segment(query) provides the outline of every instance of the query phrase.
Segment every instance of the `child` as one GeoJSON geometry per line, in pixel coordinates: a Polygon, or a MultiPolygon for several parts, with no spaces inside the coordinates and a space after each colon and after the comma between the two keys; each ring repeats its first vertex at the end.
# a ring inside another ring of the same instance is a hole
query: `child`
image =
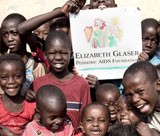
{"type": "Polygon", "coordinates": [[[159,114],[160,110],[160,80],[159,80],[157,72],[155,68],[150,62],[146,61],[140,61],[133,64],[126,70],[124,74],[123,79],[124,92],[129,102],[130,103],[136,108],[144,115],[147,115],[148,120],[148,124],[142,122],[137,125],[137,130],[140,134],[144,136],[148,136],[149,134],[153,136],[158,133],[160,132],[160,124],[159,122],[160,118],[159,114]],[[143,129],[144,128],[142,127],[147,128],[149,129],[143,129]]]}
{"type": "Polygon", "coordinates": [[[77,134],[76,136],[106,136],[109,124],[110,117],[109,113],[109,109],[104,105],[96,102],[89,104],[83,109],[81,119],[81,125],[82,133],[77,134]]]}
{"type": "Polygon", "coordinates": [[[35,34],[41,39],[45,41],[50,29],[49,24],[49,22],[47,22],[43,24],[34,30],[33,33],[35,34]]]}
{"type": "Polygon", "coordinates": [[[25,125],[32,120],[32,115],[34,114],[35,104],[36,103],[30,103],[24,100],[24,99],[20,94],[23,84],[25,80],[25,67],[24,63],[21,59],[21,57],[15,54],[7,54],[0,57],[0,85],[2,89],[4,92],[0,98],[0,134],[9,136],[12,135],[20,135],[23,133],[25,125]]]}
{"type": "Polygon", "coordinates": [[[142,54],[141,52],[138,58],[139,61],[143,60],[144,61],[150,61],[152,64],[156,65],[160,63],[160,57],[156,51],[158,48],[159,40],[159,36],[158,31],[159,25],[158,21],[152,18],[146,18],[148,19],[144,19],[141,24],[142,24],[142,44],[143,49],[142,54]]]}
{"type": "MultiPolygon", "coordinates": [[[[45,54],[50,65],[50,72],[46,75],[42,77],[35,79],[33,83],[33,90],[36,92],[38,88],[42,86],[47,84],[51,84],[55,85],[61,89],[64,93],[66,97],[67,101],[67,113],[70,118],[72,122],[74,127],[77,128],[80,122],[80,118],[81,112],[85,105],[86,105],[91,102],[90,96],[90,92],[88,84],[86,80],[82,77],[78,75],[75,75],[68,70],[68,65],[72,57],[71,48],[71,43],[70,39],[67,34],[61,31],[51,31],[48,36],[46,40],[45,50],[45,54]]],[[[30,98],[34,98],[34,94],[33,97],[31,96],[30,98]]],[[[30,94],[30,91],[27,93],[30,94]]]]}
{"type": "Polygon", "coordinates": [[[74,129],[70,121],[65,118],[66,112],[66,107],[67,107],[66,103],[66,99],[63,93],[60,89],[53,85],[46,85],[39,88],[36,94],[36,112],[39,114],[40,118],[38,121],[34,120],[26,126],[26,129],[23,135],[24,136],[36,136],[40,135],[47,136],[72,136],[74,131],[74,129]]]}
{"type": "Polygon", "coordinates": [[[99,9],[97,8],[103,9],[108,8],[117,7],[117,3],[116,5],[115,0],[102,0],[104,1],[100,0],[90,0],[90,9],[99,9]]]}
{"type": "Polygon", "coordinates": [[[143,121],[144,117],[142,116],[140,112],[129,104],[127,99],[125,95],[121,95],[117,102],[118,104],[118,111],[117,115],[118,121],[122,123],[124,125],[134,125],[139,122],[142,121],[143,121]]]}
{"type": "Polygon", "coordinates": [[[107,83],[103,83],[105,84],[100,85],[96,91],[96,100],[101,103],[105,104],[108,108],[110,112],[110,119],[111,117],[110,125],[113,125],[117,120],[117,100],[119,99],[120,95],[118,88],[113,84],[107,83]]]}
{"type": "Polygon", "coordinates": [[[39,77],[46,74],[46,70],[43,64],[41,63],[36,62],[30,53],[26,51],[26,43],[25,38],[27,37],[20,36],[18,32],[17,27],[20,23],[26,20],[22,15],[15,13],[12,14],[8,15],[2,22],[1,26],[2,30],[2,37],[4,45],[2,46],[6,46],[8,49],[10,53],[15,53],[21,56],[21,58],[25,64],[26,66],[26,79],[24,85],[23,84],[22,95],[24,96],[26,92],[30,86],[34,78],[39,77]]]}

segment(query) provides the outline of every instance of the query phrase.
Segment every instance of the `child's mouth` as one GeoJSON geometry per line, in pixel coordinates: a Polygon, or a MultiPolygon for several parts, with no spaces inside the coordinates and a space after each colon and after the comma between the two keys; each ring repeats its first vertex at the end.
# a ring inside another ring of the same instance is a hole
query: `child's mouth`
{"type": "Polygon", "coordinates": [[[148,111],[149,107],[149,105],[145,103],[146,104],[142,104],[138,106],[137,105],[137,109],[142,113],[146,113],[148,111]]]}

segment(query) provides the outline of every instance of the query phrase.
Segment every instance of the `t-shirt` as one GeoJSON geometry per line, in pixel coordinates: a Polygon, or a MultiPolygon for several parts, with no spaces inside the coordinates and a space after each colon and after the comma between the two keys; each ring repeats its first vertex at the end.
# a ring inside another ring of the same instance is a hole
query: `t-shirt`
{"type": "Polygon", "coordinates": [[[150,128],[153,128],[159,131],[160,133],[160,112],[158,112],[154,111],[152,114],[147,117],[148,120],[148,124],[150,128]]]}
{"type": "Polygon", "coordinates": [[[91,103],[90,90],[87,80],[82,77],[78,75],[74,75],[74,77],[68,80],[64,81],[59,81],[54,78],[51,72],[50,72],[44,76],[37,78],[33,81],[33,90],[36,91],[41,87],[48,84],[51,84],[56,86],[62,90],[66,97],[67,103],[67,114],[72,122],[74,127],[76,128],[78,127],[80,122],[82,109],[88,104],[91,103]]]}
{"type": "Polygon", "coordinates": [[[8,128],[9,129],[14,133],[17,134],[22,134],[26,125],[31,121],[32,121],[32,117],[34,113],[35,109],[35,103],[30,103],[26,101],[24,101],[24,106],[22,110],[22,111],[15,113],[14,113],[7,111],[7,110],[4,106],[2,102],[2,98],[0,98],[0,125],[1,125],[8,128]]]}
{"type": "Polygon", "coordinates": [[[59,131],[54,133],[53,132],[49,130],[44,126],[39,125],[34,119],[32,122],[31,122],[26,126],[26,130],[24,132],[23,136],[73,136],[74,132],[74,129],[70,121],[69,123],[65,121],[64,122],[59,131]]]}

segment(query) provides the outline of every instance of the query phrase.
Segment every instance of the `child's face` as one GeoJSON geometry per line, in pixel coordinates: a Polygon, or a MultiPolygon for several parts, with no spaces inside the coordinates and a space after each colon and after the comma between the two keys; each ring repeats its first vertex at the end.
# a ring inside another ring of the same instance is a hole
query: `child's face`
{"type": "Polygon", "coordinates": [[[150,56],[154,53],[158,45],[158,41],[157,36],[158,35],[157,30],[153,27],[146,27],[142,32],[142,39],[143,51],[145,52],[150,56]]]}
{"type": "Polygon", "coordinates": [[[117,101],[119,97],[119,92],[118,94],[117,90],[111,90],[107,92],[106,90],[104,93],[104,90],[102,94],[101,92],[101,97],[99,98],[99,102],[105,104],[108,108],[110,112],[111,123],[112,122],[113,122],[117,120],[117,101]]]}
{"type": "Polygon", "coordinates": [[[11,20],[7,20],[2,23],[2,38],[4,43],[10,50],[11,53],[14,53],[20,50],[23,46],[23,44],[20,38],[20,35],[18,34],[17,27],[19,23],[16,19],[9,19],[11,20]]]}
{"type": "Polygon", "coordinates": [[[117,7],[117,6],[114,1],[115,0],[90,0],[90,4],[92,9],[98,9],[98,8],[102,9],[106,8],[117,7]]]}
{"type": "Polygon", "coordinates": [[[0,85],[2,89],[5,93],[6,94],[9,96],[16,96],[20,91],[23,85],[24,79],[24,74],[21,66],[19,66],[19,64],[15,61],[11,62],[2,62],[0,65],[0,85]]]}
{"type": "Polygon", "coordinates": [[[108,129],[109,123],[109,114],[105,108],[106,107],[104,107],[97,105],[93,105],[89,107],[88,108],[84,114],[82,121],[82,128],[86,136],[104,136],[106,133],[108,129]]]}
{"type": "Polygon", "coordinates": [[[42,25],[32,32],[35,34],[41,39],[46,40],[47,35],[48,35],[50,27],[49,29],[49,23],[46,23],[42,25]]]}
{"type": "Polygon", "coordinates": [[[51,131],[54,132],[58,131],[61,127],[63,123],[66,112],[66,105],[59,105],[57,102],[56,104],[53,98],[53,104],[51,100],[50,104],[48,101],[48,103],[46,102],[42,107],[41,105],[39,109],[40,117],[41,121],[44,126],[51,131]]]}
{"type": "Polygon", "coordinates": [[[62,31],[68,34],[70,29],[69,18],[65,17],[59,17],[54,19],[53,19],[50,21],[51,27],[52,28],[57,31],[62,31]]]}
{"type": "Polygon", "coordinates": [[[123,125],[127,125],[134,124],[140,121],[142,116],[140,116],[140,113],[134,108],[129,104],[125,96],[121,96],[118,101],[118,111],[117,115],[118,121],[122,123],[123,125]]]}
{"type": "Polygon", "coordinates": [[[126,75],[123,80],[124,90],[125,95],[126,95],[129,102],[138,109],[141,113],[145,114],[149,114],[153,112],[157,107],[157,105],[159,97],[158,90],[159,92],[159,81],[154,82],[154,83],[150,81],[144,73],[145,72],[138,72],[138,73],[130,75],[126,75]]]}
{"type": "Polygon", "coordinates": [[[71,50],[69,46],[70,45],[66,45],[65,41],[64,41],[60,39],[56,39],[55,41],[55,39],[50,42],[50,47],[47,49],[46,50],[45,54],[46,54],[48,61],[50,65],[51,71],[57,73],[64,73],[68,72],[68,67],[70,60],[71,54],[71,50]]]}

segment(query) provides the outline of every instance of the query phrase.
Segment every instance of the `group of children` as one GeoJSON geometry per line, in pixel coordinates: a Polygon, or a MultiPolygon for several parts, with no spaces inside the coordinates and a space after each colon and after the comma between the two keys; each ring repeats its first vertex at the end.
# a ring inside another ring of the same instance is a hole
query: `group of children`
{"type": "Polygon", "coordinates": [[[123,91],[121,92],[115,84],[106,82],[101,85],[96,76],[89,74],[86,79],[78,75],[74,68],[71,38],[68,13],[78,13],[80,9],[89,9],[118,7],[114,0],[90,0],[90,4],[85,6],[85,0],[69,0],[64,5],[44,14],[26,20],[23,15],[16,13],[10,14],[2,21],[1,28],[1,41],[0,45],[2,54],[0,57],[0,84],[1,88],[0,105],[0,135],[5,136],[81,136],[160,136],[160,82],[159,78],[160,72],[159,67],[159,53],[157,49],[159,42],[159,34],[158,32],[159,24],[157,20],[149,18],[142,21],[142,44],[143,52],[138,56],[138,61],[127,68],[122,79],[123,91]],[[93,97],[97,98],[95,102],[91,100],[92,89],[96,90],[93,97]],[[28,52],[26,48],[27,43],[30,47],[32,53],[28,52]]]}

